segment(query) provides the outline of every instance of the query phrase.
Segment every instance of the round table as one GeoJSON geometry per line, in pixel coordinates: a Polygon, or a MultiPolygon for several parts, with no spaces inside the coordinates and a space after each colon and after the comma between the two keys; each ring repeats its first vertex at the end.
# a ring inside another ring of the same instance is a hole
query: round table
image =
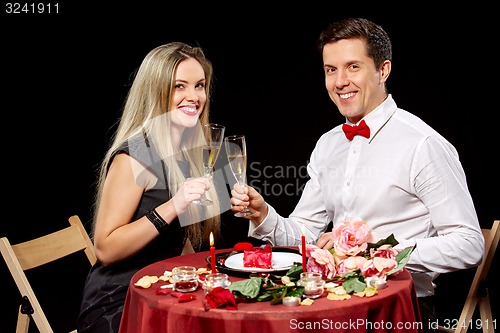
{"type": "MultiPolygon", "coordinates": [[[[238,303],[238,310],[227,310],[223,308],[206,310],[203,304],[204,292],[200,287],[193,293],[198,298],[192,301],[179,303],[177,298],[170,295],[156,295],[156,289],[167,282],[160,281],[145,289],[133,285],[144,275],[162,275],[166,270],[171,271],[175,266],[188,265],[198,268],[208,267],[206,259],[210,252],[200,252],[159,261],[144,268],[137,272],[130,281],[119,332],[124,333],[194,332],[215,333],[255,332],[259,333],[274,332],[383,332],[422,332],[417,300],[413,282],[410,273],[404,269],[398,274],[390,276],[387,282],[387,288],[379,290],[377,295],[370,297],[362,297],[352,296],[349,300],[337,301],[327,299],[326,293],[309,306],[302,305],[295,307],[289,307],[281,304],[273,305],[268,302],[252,302],[238,303]]],[[[229,276],[232,283],[245,278],[240,276],[229,276]]],[[[220,249],[217,253],[227,251],[220,249]]]]}

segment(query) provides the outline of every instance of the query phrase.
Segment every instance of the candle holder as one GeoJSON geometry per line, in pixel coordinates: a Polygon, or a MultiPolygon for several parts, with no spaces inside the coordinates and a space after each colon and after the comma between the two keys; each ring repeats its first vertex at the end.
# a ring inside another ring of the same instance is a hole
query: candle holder
{"type": "Polygon", "coordinates": [[[211,292],[214,288],[219,287],[221,287],[225,289],[228,289],[231,284],[231,281],[229,281],[228,275],[224,273],[213,273],[205,276],[205,280],[202,283],[202,287],[205,293],[205,295],[211,292]]]}
{"type": "Polygon", "coordinates": [[[175,267],[172,271],[172,278],[174,282],[173,290],[181,292],[191,292],[196,290],[198,286],[198,276],[196,268],[192,266],[181,266],[175,267]]]}
{"type": "Polygon", "coordinates": [[[387,287],[386,279],[384,278],[373,277],[365,280],[365,282],[371,286],[377,289],[383,289],[387,287]],[[366,281],[367,280],[369,281],[366,281]]]}
{"type": "Polygon", "coordinates": [[[301,299],[300,301],[300,297],[292,296],[285,296],[282,301],[282,304],[285,306],[291,306],[291,307],[300,305],[301,299]]]}
{"type": "Polygon", "coordinates": [[[322,277],[322,274],[317,272],[304,272],[300,274],[300,280],[296,282],[298,286],[304,286],[303,297],[313,299],[321,297],[323,295],[324,291],[325,282],[322,277]]]}

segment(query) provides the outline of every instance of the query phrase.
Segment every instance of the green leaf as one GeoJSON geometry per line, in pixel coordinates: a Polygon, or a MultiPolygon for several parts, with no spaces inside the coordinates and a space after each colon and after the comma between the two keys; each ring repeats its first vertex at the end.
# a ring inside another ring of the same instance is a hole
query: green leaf
{"type": "Polygon", "coordinates": [[[395,239],[395,238],[394,234],[392,234],[387,237],[387,238],[379,240],[377,243],[368,243],[368,249],[373,248],[378,248],[383,245],[390,245],[394,247],[395,246],[400,243],[395,239]]]}
{"type": "Polygon", "coordinates": [[[283,299],[287,294],[287,288],[285,287],[281,288],[277,288],[272,292],[273,298],[270,303],[272,305],[281,304],[283,299]]]}
{"type": "Polygon", "coordinates": [[[354,276],[347,278],[342,284],[342,285],[348,294],[349,294],[353,292],[360,292],[364,290],[366,286],[366,284],[362,276],[354,276]]]}
{"type": "Polygon", "coordinates": [[[269,301],[273,299],[273,294],[270,292],[263,292],[258,295],[256,300],[260,302],[265,301],[269,301]]]}
{"type": "Polygon", "coordinates": [[[414,246],[405,248],[398,253],[396,257],[397,265],[392,270],[387,273],[387,275],[390,275],[395,273],[401,270],[405,266],[409,259],[411,254],[416,247],[416,243],[414,246]]]}
{"type": "Polygon", "coordinates": [[[304,291],[304,287],[302,286],[290,286],[292,287],[287,287],[287,295],[290,296],[298,297],[302,297],[302,295],[304,291]]]}
{"type": "Polygon", "coordinates": [[[289,269],[285,275],[290,277],[291,280],[298,279],[296,280],[300,279],[300,275],[303,271],[303,268],[301,263],[294,263],[290,269],[289,269]]]}
{"type": "Polygon", "coordinates": [[[264,292],[259,295],[258,300],[267,300],[271,297],[271,305],[281,304],[284,297],[287,296],[292,296],[301,297],[304,290],[304,286],[277,286],[270,288],[266,288],[264,292]]]}
{"type": "Polygon", "coordinates": [[[241,295],[245,297],[251,298],[255,298],[259,295],[262,283],[262,279],[257,277],[251,277],[250,279],[242,280],[234,282],[230,285],[229,290],[232,292],[236,292],[241,295]]]}
{"type": "Polygon", "coordinates": [[[342,277],[344,279],[348,279],[352,277],[359,278],[361,274],[359,269],[351,271],[350,271],[343,274],[342,277]]]}
{"type": "MultiPolygon", "coordinates": [[[[295,282],[299,280],[300,279],[300,275],[303,271],[302,264],[300,263],[293,263],[292,267],[284,274],[289,277],[291,282],[295,282]]],[[[273,273],[272,278],[276,280],[280,280],[283,275],[274,275],[273,273]]]]}

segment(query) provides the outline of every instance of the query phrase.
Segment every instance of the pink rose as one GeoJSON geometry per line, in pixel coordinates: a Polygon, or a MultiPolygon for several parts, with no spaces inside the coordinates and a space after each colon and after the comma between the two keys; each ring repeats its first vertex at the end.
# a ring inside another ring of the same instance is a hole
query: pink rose
{"type": "Polygon", "coordinates": [[[311,244],[306,244],[306,254],[308,258],[307,265],[307,271],[323,273],[322,274],[325,278],[330,279],[334,277],[337,273],[335,264],[335,260],[332,254],[328,251],[311,244]]]}
{"type": "Polygon", "coordinates": [[[342,223],[335,226],[332,231],[332,236],[334,240],[334,248],[338,256],[355,256],[367,249],[367,243],[370,237],[370,230],[366,222],[359,219],[352,220],[346,219],[342,223]]]}
{"type": "Polygon", "coordinates": [[[388,244],[385,244],[376,249],[372,248],[370,250],[370,256],[373,257],[380,257],[384,258],[395,259],[399,251],[396,250],[392,248],[392,246],[388,244]]]}
{"type": "Polygon", "coordinates": [[[343,260],[338,264],[337,269],[337,273],[340,275],[359,269],[360,271],[364,266],[364,265],[367,260],[365,257],[359,256],[351,256],[353,257],[348,257],[343,260]]]}
{"type": "Polygon", "coordinates": [[[397,263],[395,259],[386,258],[378,257],[366,261],[362,269],[361,270],[362,274],[365,278],[369,277],[376,276],[380,278],[384,277],[390,271],[395,267],[396,267],[397,263]]]}

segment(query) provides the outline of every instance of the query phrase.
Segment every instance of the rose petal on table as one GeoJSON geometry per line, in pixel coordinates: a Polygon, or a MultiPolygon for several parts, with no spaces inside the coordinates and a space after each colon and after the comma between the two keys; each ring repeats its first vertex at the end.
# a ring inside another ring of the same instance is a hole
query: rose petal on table
{"type": "Polygon", "coordinates": [[[332,288],[329,288],[328,291],[337,295],[346,295],[347,293],[345,289],[342,285],[332,288]]]}
{"type": "Polygon", "coordinates": [[[313,304],[314,302],[314,300],[309,298],[305,298],[307,299],[302,300],[300,304],[300,305],[309,306],[313,304]]]}
{"type": "Polygon", "coordinates": [[[177,298],[179,303],[182,302],[186,302],[191,301],[196,299],[196,295],[187,293],[177,292],[172,292],[171,295],[177,298]]]}
{"type": "Polygon", "coordinates": [[[332,300],[341,300],[350,299],[351,297],[351,295],[349,294],[339,294],[341,295],[334,293],[330,292],[327,297],[327,299],[332,300]]]}
{"type": "Polygon", "coordinates": [[[289,285],[295,285],[295,283],[292,283],[290,277],[286,275],[285,275],[281,277],[281,283],[288,286],[289,285]]]}
{"type": "Polygon", "coordinates": [[[204,274],[208,274],[208,269],[204,267],[201,267],[197,269],[197,274],[200,275],[204,274]]]}
{"type": "Polygon", "coordinates": [[[149,280],[144,279],[144,281],[142,278],[140,279],[135,283],[134,284],[135,286],[144,288],[145,289],[149,288],[151,286],[151,282],[150,284],[149,280]]]}
{"type": "Polygon", "coordinates": [[[333,289],[338,286],[339,286],[339,284],[334,282],[330,282],[326,283],[324,287],[329,291],[334,292],[333,289]]]}
{"type": "Polygon", "coordinates": [[[379,293],[378,292],[377,288],[372,287],[368,286],[365,289],[365,295],[366,297],[370,297],[375,295],[379,293]]]}
{"type": "Polygon", "coordinates": [[[179,303],[184,302],[186,302],[194,300],[197,298],[196,295],[192,294],[185,294],[178,297],[178,301],[179,303]]]}
{"type": "Polygon", "coordinates": [[[158,282],[159,280],[160,279],[156,276],[152,276],[146,275],[142,277],[133,285],[138,286],[144,288],[148,288],[154,283],[158,282]]]}
{"type": "Polygon", "coordinates": [[[165,288],[164,288],[158,287],[160,288],[156,288],[156,290],[155,294],[158,295],[167,295],[171,293],[171,289],[165,288]]]}
{"type": "MultiPolygon", "coordinates": [[[[221,287],[214,287],[205,297],[206,301],[211,308],[225,308],[229,310],[237,310],[236,300],[233,293],[229,290],[221,287]]],[[[205,305],[205,309],[207,312],[207,308],[205,305]]]]}

